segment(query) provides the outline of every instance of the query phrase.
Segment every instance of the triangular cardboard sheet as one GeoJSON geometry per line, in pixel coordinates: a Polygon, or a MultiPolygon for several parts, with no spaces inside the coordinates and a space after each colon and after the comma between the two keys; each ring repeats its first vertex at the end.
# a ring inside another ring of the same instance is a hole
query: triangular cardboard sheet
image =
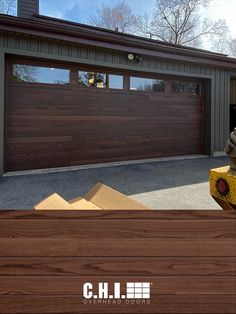
{"type": "Polygon", "coordinates": [[[59,195],[55,193],[46,198],[36,205],[34,207],[35,210],[72,210],[75,208],[66,201],[59,195]]]}
{"type": "Polygon", "coordinates": [[[96,210],[100,210],[102,209],[91,202],[83,198],[79,197],[77,198],[73,200],[69,201],[70,205],[77,209],[96,210]]]}
{"type": "Polygon", "coordinates": [[[103,209],[117,210],[121,209],[126,210],[143,210],[148,209],[148,208],[134,200],[119,192],[103,184],[99,183],[98,182],[83,198],[93,203],[99,207],[103,209]]]}
{"type": "Polygon", "coordinates": [[[148,210],[148,208],[134,200],[123,194],[101,183],[98,183],[85,195],[83,197],[79,197],[69,201],[67,201],[57,194],[53,194],[43,200],[38,204],[34,206],[34,210],[103,210],[148,210]]]}

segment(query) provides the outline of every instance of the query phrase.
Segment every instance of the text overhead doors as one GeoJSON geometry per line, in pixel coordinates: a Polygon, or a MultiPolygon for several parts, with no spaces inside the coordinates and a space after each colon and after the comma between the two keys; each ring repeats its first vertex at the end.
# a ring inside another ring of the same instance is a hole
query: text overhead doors
{"type": "Polygon", "coordinates": [[[75,66],[20,60],[11,60],[8,67],[9,71],[6,110],[6,148],[5,171],[11,171],[65,166],[156,157],[192,154],[202,153],[203,142],[202,125],[203,116],[202,97],[202,84],[195,81],[171,78],[158,78],[141,75],[129,75],[117,72],[98,69],[82,68],[75,66]]]}

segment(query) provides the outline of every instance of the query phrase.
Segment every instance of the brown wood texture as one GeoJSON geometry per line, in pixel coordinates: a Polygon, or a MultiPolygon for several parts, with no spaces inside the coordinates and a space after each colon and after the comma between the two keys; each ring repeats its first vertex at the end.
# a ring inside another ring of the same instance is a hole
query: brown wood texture
{"type": "MultiPolygon", "coordinates": [[[[92,220],[100,218],[104,220],[122,219],[125,220],[129,219],[136,220],[144,220],[157,219],[157,212],[153,210],[134,210],[130,211],[124,210],[111,211],[113,210],[91,211],[40,211],[18,210],[20,211],[12,210],[5,211],[0,209],[0,220],[17,219],[23,219],[38,220],[42,219],[46,220],[51,219],[59,219],[68,220],[81,219],[79,220],[88,219],[92,220]]],[[[195,220],[208,220],[212,221],[221,220],[228,220],[235,219],[236,215],[236,211],[224,211],[220,210],[216,211],[212,210],[189,210],[185,211],[181,210],[158,210],[158,220],[195,220]]]]}
{"type": "Polygon", "coordinates": [[[105,162],[179,155],[198,154],[203,152],[203,105],[201,96],[183,95],[165,92],[155,93],[120,90],[88,88],[82,88],[74,85],[66,86],[60,86],[44,84],[15,82],[9,82],[6,111],[6,152],[5,171],[22,170],[76,165],[105,162]]]}
{"type": "Polygon", "coordinates": [[[236,254],[235,238],[218,239],[220,238],[213,239],[197,238],[199,239],[179,238],[170,238],[169,236],[166,238],[139,238],[138,242],[135,237],[126,239],[125,242],[120,239],[112,239],[108,240],[109,233],[106,238],[100,239],[95,239],[63,238],[5,238],[0,238],[0,257],[26,256],[43,257],[62,257],[60,256],[66,257],[75,256],[79,257],[90,256],[88,257],[97,256],[111,257],[115,255],[120,257],[127,256],[131,257],[140,256],[158,257],[167,256],[169,257],[174,256],[182,257],[183,256],[188,257],[193,255],[197,250],[198,256],[205,257],[214,256],[225,257],[223,256],[234,257],[236,254]],[[104,247],[101,251],[101,241],[102,241],[104,247]],[[142,250],[138,249],[142,246],[142,250]]]}
{"type": "Polygon", "coordinates": [[[182,313],[201,314],[205,313],[210,314],[235,314],[236,306],[235,295],[229,295],[155,295],[151,304],[140,305],[126,304],[101,306],[94,304],[84,304],[78,295],[56,296],[49,295],[25,296],[8,295],[0,296],[0,309],[0,313],[8,314],[13,313],[23,314],[36,313],[38,314],[45,313],[49,314],[68,313],[76,314],[81,313],[110,313],[115,314],[122,313],[131,313],[135,314],[140,313],[151,313],[160,314],[169,313],[178,314],[182,313]],[[5,312],[1,312],[2,308],[5,312]]]}
{"type": "Polygon", "coordinates": [[[120,276],[121,274],[125,276],[135,276],[137,273],[141,276],[196,276],[200,278],[200,276],[221,276],[236,277],[236,262],[235,257],[204,257],[204,259],[200,257],[135,257],[135,264],[133,258],[125,257],[71,257],[67,258],[55,257],[12,257],[5,257],[0,259],[0,275],[3,276],[86,276],[120,276]]]}
{"type": "Polygon", "coordinates": [[[64,212],[6,211],[0,211],[0,314],[23,314],[44,313],[51,314],[122,313],[199,314],[203,313],[216,314],[236,314],[236,212],[212,211],[154,211],[150,212],[106,211],[102,214],[95,211],[64,212]],[[111,287],[114,282],[120,282],[122,287],[128,282],[151,282],[151,304],[84,304],[82,289],[84,282],[90,282],[97,286],[98,282],[108,282],[111,287]]]}
{"type": "Polygon", "coordinates": [[[135,221],[131,219],[126,219],[126,223],[121,219],[117,219],[114,221],[99,219],[96,220],[96,224],[92,221],[88,219],[83,220],[77,219],[70,221],[65,221],[63,225],[59,219],[46,221],[42,220],[28,220],[28,225],[25,224],[25,221],[19,220],[9,221],[10,220],[4,220],[0,220],[0,238],[10,238],[14,236],[14,238],[30,237],[39,238],[55,237],[66,238],[66,237],[75,238],[79,237],[85,239],[94,239],[94,233],[91,234],[91,229],[97,233],[97,238],[106,238],[109,233],[109,239],[114,238],[134,238],[138,237],[143,238],[180,238],[184,237],[193,238],[232,238],[236,237],[236,233],[235,222],[231,220],[224,222],[224,224],[220,221],[216,221],[214,225],[209,225],[209,220],[182,220],[174,221],[176,220],[166,221],[164,225],[163,225],[162,221],[155,221],[151,219],[145,219],[145,226],[142,221],[135,221]],[[199,234],[199,229],[201,229],[201,234],[199,234]]]}

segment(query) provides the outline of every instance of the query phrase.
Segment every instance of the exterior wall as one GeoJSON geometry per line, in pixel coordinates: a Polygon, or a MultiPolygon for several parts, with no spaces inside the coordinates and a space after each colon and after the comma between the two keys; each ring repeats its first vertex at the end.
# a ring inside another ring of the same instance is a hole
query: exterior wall
{"type": "MultiPolygon", "coordinates": [[[[0,33],[1,64],[1,69],[4,67],[3,59],[5,54],[12,54],[43,58],[94,65],[111,67],[136,71],[151,72],[155,73],[195,77],[209,80],[207,86],[211,86],[211,94],[207,94],[208,100],[206,103],[206,121],[205,125],[206,129],[208,147],[207,151],[212,155],[216,152],[223,151],[225,143],[228,137],[229,129],[230,75],[236,74],[223,69],[202,66],[200,65],[166,61],[151,57],[145,56],[141,64],[137,65],[129,64],[126,53],[89,47],[85,47],[69,43],[17,35],[6,33],[0,33]]],[[[0,125],[0,157],[0,173],[3,173],[3,119],[4,97],[3,99],[4,84],[3,71],[1,70],[0,76],[0,114],[1,118],[0,125]]]]}

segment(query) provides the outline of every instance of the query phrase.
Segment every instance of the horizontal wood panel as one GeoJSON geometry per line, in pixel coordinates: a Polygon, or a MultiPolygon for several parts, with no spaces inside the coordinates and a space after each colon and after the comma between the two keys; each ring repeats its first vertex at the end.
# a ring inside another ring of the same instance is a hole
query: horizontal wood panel
{"type": "Polygon", "coordinates": [[[193,257],[178,258],[174,257],[164,258],[136,257],[132,258],[124,257],[100,258],[102,257],[92,258],[71,257],[63,258],[15,258],[10,258],[2,257],[0,260],[0,276],[28,276],[73,276],[77,275],[82,276],[122,276],[148,276],[222,276],[236,276],[236,257],[229,258],[223,257],[222,258],[216,257],[205,258],[193,257]]]}
{"type": "Polygon", "coordinates": [[[44,314],[103,313],[194,314],[236,313],[236,256],[235,213],[219,211],[153,211],[133,212],[125,211],[85,212],[42,212],[28,211],[22,212],[0,211],[0,314],[44,314]],[[139,304],[127,304],[124,298],[120,304],[84,304],[82,289],[85,282],[93,283],[96,295],[98,282],[108,282],[113,294],[113,282],[121,282],[121,292],[125,294],[125,283],[130,282],[151,282],[150,304],[144,304],[138,299],[139,304]]]}
{"type": "MultiPolygon", "coordinates": [[[[11,294],[26,294],[40,295],[44,294],[51,295],[69,295],[74,294],[82,295],[83,293],[82,287],[84,283],[89,281],[95,286],[94,293],[98,294],[98,282],[107,282],[109,286],[109,291],[113,292],[114,282],[117,282],[117,277],[107,277],[90,276],[89,278],[86,276],[61,276],[56,277],[40,276],[6,276],[4,277],[0,276],[0,295],[11,294]]],[[[179,295],[191,295],[216,294],[235,295],[236,289],[236,276],[230,277],[216,277],[203,277],[196,276],[190,277],[171,277],[173,276],[157,277],[152,276],[150,277],[142,276],[142,282],[151,282],[151,289],[152,295],[168,295],[172,294],[179,295]]],[[[132,279],[129,277],[122,276],[118,278],[121,285],[121,293],[125,293],[126,283],[132,279]]]]}
{"type": "MultiPolygon", "coordinates": [[[[22,83],[10,83],[9,90],[10,92],[8,98],[10,102],[15,104],[9,107],[9,113],[29,117],[32,113],[43,114],[47,112],[60,122],[67,118],[78,119],[88,116],[95,120],[95,115],[104,119],[103,117],[117,117],[119,120],[121,116],[132,118],[131,119],[145,116],[149,116],[158,106],[160,114],[168,113],[171,107],[174,113],[180,118],[183,110],[186,111],[186,115],[200,113],[202,110],[201,106],[193,106],[193,104],[201,104],[201,97],[181,94],[155,93],[135,91],[131,91],[106,90],[90,88],[74,88],[69,86],[66,88],[55,86],[48,87],[41,84],[34,85],[34,84],[29,85],[22,83]],[[21,99],[25,97],[26,93],[35,98],[39,89],[42,97],[47,97],[46,101],[51,100],[52,102],[51,106],[45,107],[43,103],[36,102],[33,106],[30,98],[24,98],[24,105],[21,111],[21,99]],[[61,106],[65,107],[65,100],[70,102],[70,110],[62,112],[57,110],[61,106]],[[119,109],[112,105],[116,96],[121,101],[119,109]],[[166,106],[159,106],[157,102],[162,103],[166,102],[166,106]],[[94,102],[95,98],[104,97],[97,102],[94,102]],[[127,105],[127,96],[131,102],[127,105]],[[74,116],[75,113],[79,113],[79,116],[74,116]],[[144,106],[145,101],[149,105],[144,106]],[[138,103],[136,98],[139,98],[138,103]],[[78,108],[78,102],[80,106],[78,108]]],[[[167,115],[163,117],[167,120],[167,115]]],[[[155,119],[155,117],[150,117],[150,119],[155,119]]],[[[31,118],[36,119],[34,115],[31,118]]],[[[175,120],[171,117],[169,118],[175,120]]]]}
{"type": "Polygon", "coordinates": [[[161,93],[155,93],[121,90],[86,88],[78,88],[74,86],[65,86],[53,88],[44,84],[25,84],[21,82],[10,82],[8,88],[7,107],[6,144],[6,171],[22,170],[65,166],[124,160],[150,158],[165,156],[195,154],[203,153],[203,112],[202,97],[190,95],[178,95],[167,92],[161,93]]]}
{"type": "Polygon", "coordinates": [[[151,219],[160,220],[175,220],[173,221],[182,220],[207,220],[211,221],[224,220],[229,220],[236,221],[236,211],[210,210],[145,210],[139,211],[141,210],[116,210],[118,211],[111,210],[107,210],[97,211],[93,210],[89,211],[85,210],[77,211],[46,211],[24,210],[0,210],[0,220],[4,219],[4,220],[8,219],[14,221],[13,219],[38,220],[44,219],[49,220],[59,219],[60,220],[89,219],[96,220],[100,218],[104,220],[123,219],[123,220],[130,219],[134,220],[141,219],[144,221],[151,219]]]}
{"type": "Polygon", "coordinates": [[[234,295],[197,295],[175,296],[168,295],[154,296],[150,305],[145,304],[135,305],[130,304],[112,305],[101,305],[103,306],[83,304],[83,299],[77,296],[33,296],[17,296],[0,296],[0,314],[15,314],[13,313],[25,314],[31,313],[40,314],[44,313],[51,314],[56,314],[65,313],[69,314],[88,313],[130,313],[156,313],[154,314],[165,313],[175,314],[184,313],[190,313],[194,314],[198,313],[207,314],[235,314],[236,308],[236,300],[234,295]]]}
{"type": "Polygon", "coordinates": [[[12,239],[6,238],[0,238],[0,256],[10,257],[31,256],[45,257],[48,256],[52,257],[79,256],[81,257],[86,256],[101,256],[108,257],[112,256],[121,257],[128,256],[132,257],[147,256],[161,257],[166,256],[176,257],[189,256],[207,257],[211,256],[224,257],[232,257],[236,256],[236,242],[235,238],[229,239],[193,239],[181,238],[177,239],[173,238],[161,238],[155,239],[151,238],[147,239],[139,238],[139,240],[135,239],[123,238],[123,240],[115,239],[108,240],[107,238],[95,239],[86,239],[88,240],[73,238],[16,238],[12,239]]]}
{"type": "MultiPolygon", "coordinates": [[[[73,161],[71,161],[68,165],[68,163],[65,165],[63,154],[55,154],[52,158],[52,155],[48,154],[47,156],[48,160],[46,168],[65,167],[69,166],[88,165],[96,163],[117,162],[131,160],[139,160],[153,158],[158,158],[163,156],[159,153],[160,152],[154,154],[150,152],[146,154],[144,154],[134,153],[130,154],[128,160],[127,158],[123,156],[117,157],[115,153],[113,157],[109,157],[109,160],[105,158],[101,150],[99,154],[101,156],[100,160],[95,162],[94,159],[89,158],[89,159],[85,158],[81,160],[79,153],[76,154],[72,153],[73,157],[73,161]],[[53,160],[54,157],[57,161],[57,166],[55,166],[54,158],[53,160]]],[[[24,170],[30,170],[32,169],[21,168],[23,169],[18,168],[20,160],[25,161],[23,162],[29,161],[25,156],[21,155],[18,156],[18,161],[16,161],[16,159],[9,158],[9,162],[11,162],[12,166],[16,167],[17,171],[24,170]]],[[[40,159],[37,163],[38,168],[36,169],[45,169],[45,165],[44,161],[40,159]]],[[[33,159],[35,160],[40,157],[38,154],[33,154],[33,159]]],[[[186,151],[183,153],[187,156],[190,152],[186,151]]],[[[181,153],[174,155],[176,156],[180,156],[184,155],[181,153]]],[[[94,155],[94,150],[91,150],[93,153],[94,155]]],[[[16,170],[11,170],[11,171],[15,171],[16,170]]]]}
{"type": "Polygon", "coordinates": [[[68,221],[62,224],[60,220],[28,220],[28,224],[25,224],[25,220],[0,220],[0,238],[17,237],[62,237],[90,238],[94,238],[94,233],[96,233],[98,238],[133,238],[137,237],[146,238],[184,238],[182,237],[191,238],[236,238],[236,220],[222,221],[213,221],[209,220],[201,221],[188,220],[168,221],[163,222],[158,220],[145,220],[145,223],[141,220],[135,220],[127,219],[125,226],[123,220],[106,221],[97,219],[95,224],[90,220],[86,220],[82,221],[78,220],[68,221]]]}

